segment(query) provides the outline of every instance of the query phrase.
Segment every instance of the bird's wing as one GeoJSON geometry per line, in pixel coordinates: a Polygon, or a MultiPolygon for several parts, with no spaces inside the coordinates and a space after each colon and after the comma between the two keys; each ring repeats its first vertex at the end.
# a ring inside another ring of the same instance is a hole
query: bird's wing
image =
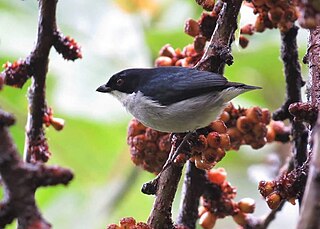
{"type": "Polygon", "coordinates": [[[194,69],[178,67],[163,67],[159,68],[150,70],[150,74],[148,80],[151,85],[156,85],[156,87],[142,87],[140,88],[144,95],[148,96],[154,99],[161,105],[169,105],[173,103],[181,101],[189,98],[202,95],[211,92],[217,92],[231,86],[225,77],[221,75],[210,72],[204,71],[199,71],[194,69]]]}

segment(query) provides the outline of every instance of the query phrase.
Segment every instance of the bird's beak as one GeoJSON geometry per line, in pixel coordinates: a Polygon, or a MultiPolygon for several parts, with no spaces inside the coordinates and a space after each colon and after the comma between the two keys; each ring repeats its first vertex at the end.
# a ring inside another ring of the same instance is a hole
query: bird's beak
{"type": "Polygon", "coordinates": [[[104,84],[105,85],[102,85],[96,89],[96,91],[104,93],[107,93],[112,91],[112,89],[104,84]]]}

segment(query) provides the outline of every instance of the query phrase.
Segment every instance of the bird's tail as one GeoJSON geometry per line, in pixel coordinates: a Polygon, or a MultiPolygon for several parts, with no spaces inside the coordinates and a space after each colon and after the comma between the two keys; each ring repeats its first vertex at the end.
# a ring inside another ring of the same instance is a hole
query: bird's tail
{"type": "Polygon", "coordinates": [[[229,87],[233,87],[241,89],[248,90],[248,91],[251,90],[262,89],[261,87],[248,85],[241,83],[232,82],[228,82],[226,86],[229,87]]]}
{"type": "Polygon", "coordinates": [[[247,85],[242,83],[229,82],[224,86],[227,86],[225,90],[222,91],[223,95],[220,96],[223,98],[224,103],[228,102],[239,95],[246,92],[257,89],[263,89],[260,87],[247,85]]]}

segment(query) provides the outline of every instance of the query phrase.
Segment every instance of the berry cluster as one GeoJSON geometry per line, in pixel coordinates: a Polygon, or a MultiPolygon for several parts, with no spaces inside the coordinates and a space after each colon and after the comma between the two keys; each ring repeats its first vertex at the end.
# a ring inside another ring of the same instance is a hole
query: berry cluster
{"type": "Polygon", "coordinates": [[[64,36],[61,32],[55,30],[54,35],[55,40],[53,45],[58,53],[62,54],[63,58],[67,60],[75,60],[82,57],[81,49],[78,43],[72,38],[68,36],[64,36]]]}
{"type": "Polygon", "coordinates": [[[53,117],[53,112],[52,108],[48,108],[44,114],[43,120],[43,124],[47,127],[49,127],[51,124],[55,130],[59,131],[63,129],[64,125],[64,120],[60,118],[57,118],[53,117]]]}
{"type": "Polygon", "coordinates": [[[252,35],[256,32],[262,32],[266,29],[279,28],[281,32],[285,32],[289,30],[289,29],[293,27],[294,23],[298,18],[298,13],[294,4],[292,0],[247,0],[246,5],[254,9],[253,10],[254,14],[258,14],[254,25],[248,24],[242,27],[240,31],[239,43],[242,48],[246,48],[249,42],[248,38],[243,35],[252,35]]]}
{"type": "MultiPolygon", "coordinates": [[[[190,35],[190,36],[194,37],[194,45],[195,49],[198,53],[203,52],[203,50],[206,44],[207,43],[205,42],[210,40],[216,25],[219,13],[221,9],[221,8],[217,6],[217,7],[211,9],[212,5],[211,7],[210,5],[211,12],[203,12],[201,15],[199,20],[189,19],[186,21],[184,30],[186,34],[190,35]]],[[[211,4],[211,1],[202,1],[203,4],[211,4]]]]}
{"type": "Polygon", "coordinates": [[[184,47],[182,51],[179,49],[175,49],[171,46],[168,44],[164,46],[163,46],[159,52],[159,56],[155,61],[155,66],[159,67],[160,66],[176,66],[189,67],[193,67],[201,58],[203,54],[203,52],[197,52],[193,44],[190,44],[185,47],[184,47]]]}
{"type": "Polygon", "coordinates": [[[191,155],[190,160],[194,162],[197,168],[207,170],[213,168],[215,164],[221,160],[225,156],[226,152],[225,151],[230,149],[231,144],[230,143],[230,139],[227,133],[227,128],[223,121],[217,120],[211,123],[206,127],[197,131],[199,135],[194,139],[192,140],[191,155]]]}
{"type": "Polygon", "coordinates": [[[277,135],[282,134],[287,131],[285,127],[282,122],[271,122],[270,124],[271,116],[269,110],[258,107],[244,108],[235,108],[231,102],[224,110],[220,116],[219,119],[226,123],[227,128],[227,134],[229,135],[231,143],[231,149],[238,150],[241,145],[245,144],[249,145],[254,149],[258,149],[264,146],[267,142],[271,142],[277,139],[277,135]]]}
{"type": "Polygon", "coordinates": [[[209,41],[216,26],[216,22],[221,8],[216,6],[213,10],[214,0],[199,0],[198,3],[207,9],[211,11],[210,13],[203,13],[198,21],[191,19],[187,20],[185,24],[185,33],[193,37],[194,37],[194,42],[184,47],[182,51],[179,49],[175,49],[168,45],[163,46],[159,53],[159,57],[155,61],[155,66],[174,66],[193,67],[201,58],[204,52],[204,49],[207,41],[209,41]]]}
{"type": "Polygon", "coordinates": [[[281,201],[286,200],[290,202],[290,203],[294,205],[297,198],[301,196],[306,183],[308,171],[308,166],[306,162],[303,165],[295,169],[290,172],[286,172],[281,175],[277,180],[271,181],[260,181],[258,187],[261,194],[265,199],[270,209],[276,209],[280,205],[281,201]]]}
{"type": "Polygon", "coordinates": [[[2,83],[15,87],[22,88],[26,81],[31,77],[32,73],[30,69],[30,64],[25,60],[18,60],[13,63],[8,62],[3,65],[4,70],[1,74],[0,78],[2,83]]]}
{"type": "Polygon", "coordinates": [[[318,1],[299,1],[295,0],[296,3],[299,9],[299,15],[300,13],[298,20],[300,25],[304,28],[311,29],[315,29],[316,26],[320,24],[320,5],[318,1]]]}
{"type": "Polygon", "coordinates": [[[316,123],[318,116],[319,109],[317,106],[310,104],[312,103],[296,102],[298,103],[294,103],[290,104],[289,109],[290,114],[294,116],[295,120],[297,120],[306,122],[312,126],[316,123]]]}
{"type": "Polygon", "coordinates": [[[168,157],[170,150],[171,146],[170,139],[170,134],[160,132],[144,126],[144,125],[135,119],[133,119],[129,124],[127,142],[130,147],[131,159],[137,166],[141,166],[143,169],[156,174],[160,172],[162,168],[168,157]]]}
{"type": "Polygon", "coordinates": [[[285,32],[289,30],[294,24],[298,17],[298,14],[295,6],[292,0],[252,0],[248,5],[254,9],[254,14],[258,14],[254,27],[255,32],[263,32],[267,28],[271,29],[274,28],[279,28],[281,32],[285,32]]]}
{"type": "Polygon", "coordinates": [[[233,201],[236,195],[236,188],[234,187],[228,182],[226,180],[227,172],[222,168],[218,168],[207,171],[207,177],[208,183],[204,193],[201,199],[201,205],[199,209],[199,218],[200,216],[199,224],[205,229],[210,229],[214,226],[217,219],[219,218],[223,218],[227,216],[232,216],[234,221],[238,224],[242,226],[246,225],[249,218],[249,214],[254,212],[255,207],[255,203],[253,199],[249,198],[245,198],[237,202],[233,201]]]}
{"type": "Polygon", "coordinates": [[[111,224],[107,226],[107,229],[151,229],[151,227],[145,223],[141,222],[136,222],[136,220],[132,217],[125,217],[120,220],[118,225],[116,224],[111,224]]]}

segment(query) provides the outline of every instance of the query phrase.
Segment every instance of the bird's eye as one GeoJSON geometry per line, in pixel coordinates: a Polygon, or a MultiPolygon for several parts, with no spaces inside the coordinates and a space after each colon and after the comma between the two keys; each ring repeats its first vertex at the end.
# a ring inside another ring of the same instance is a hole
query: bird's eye
{"type": "Polygon", "coordinates": [[[116,82],[117,86],[122,86],[124,82],[124,80],[122,79],[118,79],[116,82]]]}

